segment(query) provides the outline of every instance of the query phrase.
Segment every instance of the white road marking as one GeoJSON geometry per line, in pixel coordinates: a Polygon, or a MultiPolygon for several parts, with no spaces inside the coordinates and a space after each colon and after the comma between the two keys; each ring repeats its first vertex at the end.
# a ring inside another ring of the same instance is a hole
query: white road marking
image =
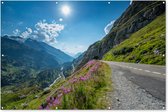
{"type": "Polygon", "coordinates": [[[147,72],[151,72],[152,71],[146,70],[143,71],[147,72]]]}
{"type": "Polygon", "coordinates": [[[162,74],[158,72],[153,72],[151,73],[158,74],[162,74]]]}
{"type": "MultiPolygon", "coordinates": [[[[124,67],[132,69],[139,70],[141,71],[142,70],[146,72],[151,72],[155,74],[160,74],[165,75],[167,74],[163,74],[158,72],[154,72],[147,70],[140,69],[131,67],[129,66],[123,65],[119,65],[117,66],[124,67]]],[[[115,65],[117,65],[116,63],[115,65]]]]}

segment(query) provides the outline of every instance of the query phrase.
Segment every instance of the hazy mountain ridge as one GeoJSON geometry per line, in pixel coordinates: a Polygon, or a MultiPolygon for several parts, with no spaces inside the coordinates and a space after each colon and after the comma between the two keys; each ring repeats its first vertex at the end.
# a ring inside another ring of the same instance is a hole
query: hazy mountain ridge
{"type": "Polygon", "coordinates": [[[15,62],[20,64],[20,66],[24,66],[32,68],[39,69],[58,67],[59,65],[59,63],[54,59],[52,55],[47,54],[46,52],[37,50],[25,45],[24,43],[21,43],[17,41],[2,37],[1,39],[2,45],[2,53],[4,56],[2,57],[2,61],[5,60],[9,60],[7,59],[15,60],[15,62]]]}
{"type": "Polygon", "coordinates": [[[62,51],[51,46],[43,42],[39,42],[35,40],[29,39],[28,38],[25,42],[26,45],[33,48],[34,49],[40,50],[44,51],[53,56],[56,61],[58,61],[59,64],[62,64],[66,62],[70,62],[74,59],[72,57],[66,54],[62,51]]]}
{"type": "Polygon", "coordinates": [[[73,58],[78,58],[82,53],[83,52],[79,52],[73,56],[75,57],[73,58]]]}

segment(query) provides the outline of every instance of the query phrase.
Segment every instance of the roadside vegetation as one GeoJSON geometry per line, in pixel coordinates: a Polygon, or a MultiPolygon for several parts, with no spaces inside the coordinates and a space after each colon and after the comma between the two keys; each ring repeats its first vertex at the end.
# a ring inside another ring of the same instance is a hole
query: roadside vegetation
{"type": "Polygon", "coordinates": [[[105,99],[103,99],[103,95],[104,97],[108,91],[112,91],[111,72],[111,71],[110,67],[106,64],[102,62],[94,60],[90,61],[78,71],[71,76],[64,80],[62,80],[51,87],[51,92],[48,93],[42,96],[31,102],[28,108],[37,109],[42,109],[40,110],[47,109],[106,109],[107,105],[105,99]]]}
{"type": "Polygon", "coordinates": [[[165,60],[166,42],[165,44],[166,36],[166,32],[165,14],[161,14],[163,15],[157,17],[156,19],[146,26],[135,33],[131,35],[131,37],[127,39],[118,45],[113,48],[108,52],[104,55],[103,60],[112,61],[129,62],[136,63],[155,64],[161,65],[165,65],[165,60]]]}
{"type": "MultiPolygon", "coordinates": [[[[106,64],[102,62],[95,60],[91,60],[93,61],[90,61],[86,64],[79,70],[67,78],[66,79],[62,79],[60,80],[49,88],[43,89],[45,90],[35,89],[25,90],[25,94],[30,93],[26,96],[22,96],[23,98],[21,99],[16,95],[8,93],[6,96],[4,93],[3,97],[6,99],[4,101],[3,99],[3,104],[7,103],[7,104],[4,109],[32,109],[49,110],[54,109],[52,110],[59,109],[107,109],[107,101],[105,101],[105,97],[107,92],[112,91],[111,72],[111,68],[106,64]],[[9,100],[12,100],[13,103],[9,103],[8,104],[9,100]]],[[[24,90],[23,90],[19,92],[24,92],[24,90]]]]}

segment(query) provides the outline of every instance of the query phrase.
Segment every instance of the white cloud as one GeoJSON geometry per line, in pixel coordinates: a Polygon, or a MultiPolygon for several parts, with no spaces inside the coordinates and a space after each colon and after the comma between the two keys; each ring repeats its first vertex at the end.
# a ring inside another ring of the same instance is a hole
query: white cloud
{"type": "Polygon", "coordinates": [[[35,40],[44,42],[48,44],[55,43],[57,43],[56,38],[57,37],[58,37],[60,32],[64,29],[64,25],[58,24],[54,21],[50,22],[52,23],[47,23],[46,20],[41,20],[43,21],[40,21],[36,23],[34,28],[33,29],[35,30],[30,29],[32,28],[27,28],[26,26],[26,31],[25,31],[21,33],[20,32],[17,28],[15,31],[12,32],[15,34],[17,34],[19,31],[20,35],[21,36],[26,39],[29,38],[35,39],[35,40]]]}
{"type": "Polygon", "coordinates": [[[32,29],[31,28],[27,28],[26,26],[26,31],[22,32],[21,35],[24,39],[25,37],[25,39],[30,37],[32,33],[32,29]]]}
{"type": "Polygon", "coordinates": [[[59,18],[59,21],[62,22],[63,20],[63,18],[59,18]]]}
{"type": "Polygon", "coordinates": [[[14,35],[16,36],[20,35],[20,30],[19,29],[15,29],[13,32],[14,35]]]}
{"type": "Polygon", "coordinates": [[[31,28],[27,28],[26,26],[26,28],[29,34],[30,33],[31,34],[32,33],[32,29],[31,28]]]}
{"type": "Polygon", "coordinates": [[[43,22],[45,21],[42,21],[38,22],[35,26],[35,28],[38,30],[44,31],[50,34],[52,32],[54,33],[52,34],[56,34],[65,28],[64,27],[64,26],[60,24],[56,24],[55,22],[51,23],[43,22]]]}
{"type": "Polygon", "coordinates": [[[130,6],[132,4],[133,0],[130,0],[130,6]]]}
{"type": "MultiPolygon", "coordinates": [[[[16,34],[19,33],[20,33],[20,37],[21,36],[25,39],[31,38],[32,39],[39,41],[44,42],[56,48],[61,50],[66,53],[72,56],[73,56],[80,52],[84,52],[87,48],[86,46],[80,45],[77,44],[77,45],[73,43],[67,43],[57,42],[57,40],[56,40],[62,30],[64,30],[64,25],[56,23],[56,21],[54,20],[50,23],[49,23],[45,20],[44,20],[37,22],[34,26],[34,28],[30,28],[26,27],[26,30],[22,32],[21,32],[17,29],[14,31],[12,32],[16,34]]],[[[60,18],[61,19],[63,19],[59,21],[61,21],[64,19],[60,18]]]]}
{"type": "Polygon", "coordinates": [[[33,30],[34,34],[38,34],[38,31],[34,30],[34,32],[33,30]]]}
{"type": "Polygon", "coordinates": [[[64,29],[64,25],[58,24],[54,21],[51,23],[47,23],[47,22],[43,20],[43,21],[38,22],[35,26],[35,30],[36,29],[33,34],[33,38],[34,37],[35,37],[34,35],[36,35],[36,38],[37,40],[42,41],[47,43],[51,43],[56,42],[56,37],[58,37],[60,32],[64,29]]]}
{"type": "Polygon", "coordinates": [[[19,26],[23,24],[23,22],[21,21],[19,22],[18,23],[19,26]]]}
{"type": "Polygon", "coordinates": [[[106,35],[107,34],[108,34],[111,29],[112,28],[115,21],[114,19],[113,22],[112,20],[109,24],[108,23],[104,29],[106,35]]]}

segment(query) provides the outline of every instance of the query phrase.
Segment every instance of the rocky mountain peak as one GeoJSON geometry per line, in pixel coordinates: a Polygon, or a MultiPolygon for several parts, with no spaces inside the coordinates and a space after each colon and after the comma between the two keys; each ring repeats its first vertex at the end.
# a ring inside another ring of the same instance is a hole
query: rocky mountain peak
{"type": "Polygon", "coordinates": [[[96,57],[96,58],[101,59],[103,55],[115,46],[119,44],[126,39],[130,37],[130,35],[139,30],[148,24],[152,21],[158,16],[165,12],[165,3],[162,1],[133,1],[133,2],[119,18],[115,21],[113,26],[108,34],[100,41],[98,41],[91,45],[86,52],[82,59],[78,65],[79,68],[87,62],[92,59],[96,57]]]}

